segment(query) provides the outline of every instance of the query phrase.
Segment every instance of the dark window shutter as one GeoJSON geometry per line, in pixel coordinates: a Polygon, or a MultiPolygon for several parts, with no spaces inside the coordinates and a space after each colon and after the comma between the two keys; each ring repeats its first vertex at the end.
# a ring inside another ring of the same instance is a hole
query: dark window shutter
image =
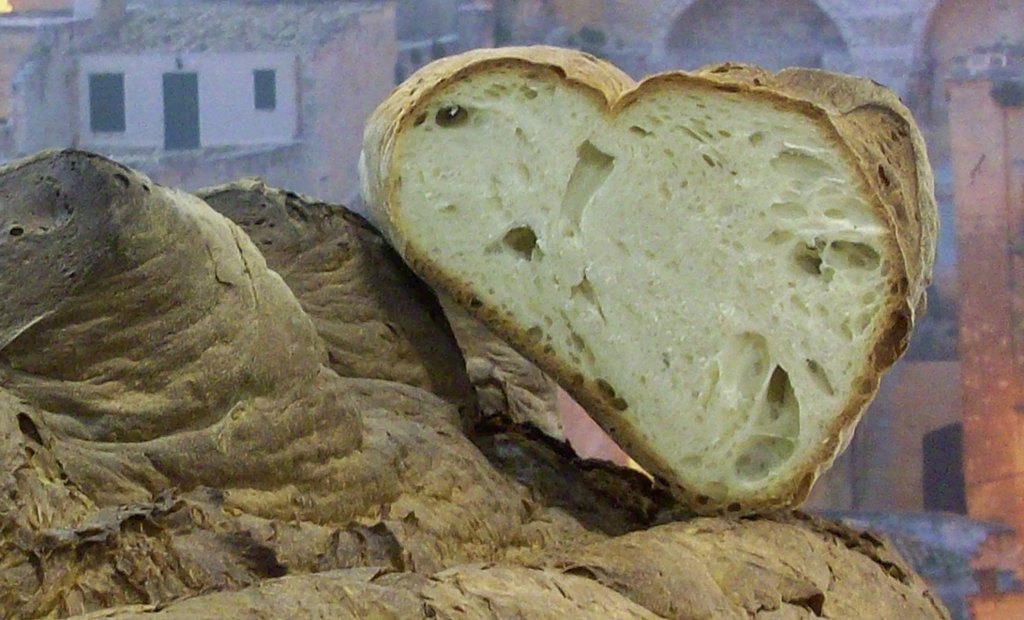
{"type": "Polygon", "coordinates": [[[275,70],[256,70],[253,72],[254,80],[254,101],[255,109],[260,110],[276,110],[276,74],[275,70]]]}
{"type": "Polygon", "coordinates": [[[200,148],[200,127],[198,89],[198,77],[196,73],[168,73],[163,75],[163,85],[165,140],[165,148],[169,150],[183,150],[200,148]]]}
{"type": "Polygon", "coordinates": [[[98,73],[89,75],[90,128],[91,132],[122,132],[126,131],[125,106],[124,73],[98,73]]]}

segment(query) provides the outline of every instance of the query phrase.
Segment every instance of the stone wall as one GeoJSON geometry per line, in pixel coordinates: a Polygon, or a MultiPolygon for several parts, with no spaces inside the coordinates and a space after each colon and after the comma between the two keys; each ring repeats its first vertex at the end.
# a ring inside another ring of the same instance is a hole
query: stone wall
{"type": "MultiPolygon", "coordinates": [[[[899,91],[904,89],[914,60],[918,39],[923,35],[934,0],[810,0],[800,4],[799,14],[805,17],[816,15],[810,23],[822,24],[821,18],[806,7],[812,4],[827,18],[838,32],[850,57],[848,66],[845,58],[826,58],[824,65],[869,76],[899,91]]],[[[655,66],[671,61],[671,34],[675,28],[686,28],[685,23],[706,10],[702,5],[713,4],[704,0],[644,0],[648,20],[644,31],[651,34],[651,53],[655,66]]],[[[768,37],[773,37],[793,26],[781,24],[772,27],[775,14],[785,17],[772,2],[748,2],[741,10],[738,19],[765,26],[768,37]]],[[[693,28],[715,33],[716,25],[693,20],[693,28]]],[[[795,42],[780,40],[780,45],[791,45],[795,42]]],[[[798,46],[806,42],[795,41],[798,46]]]]}
{"type": "Polygon", "coordinates": [[[774,71],[789,66],[830,67],[848,64],[846,44],[835,24],[812,0],[763,0],[754,6],[743,0],[702,0],[692,6],[676,20],[666,37],[664,63],[666,67],[691,69],[728,59],[756,64],[774,71]]]}
{"type": "Polygon", "coordinates": [[[397,3],[395,19],[397,35],[400,40],[406,41],[434,39],[454,32],[456,28],[458,6],[459,2],[455,0],[420,0],[410,1],[406,0],[397,3]]]}

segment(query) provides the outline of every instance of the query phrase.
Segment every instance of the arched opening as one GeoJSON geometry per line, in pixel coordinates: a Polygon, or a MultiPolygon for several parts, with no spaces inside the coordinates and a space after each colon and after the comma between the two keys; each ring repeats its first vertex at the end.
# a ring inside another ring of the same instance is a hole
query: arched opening
{"type": "Polygon", "coordinates": [[[925,133],[931,158],[937,165],[949,159],[950,153],[946,83],[957,58],[971,53],[978,49],[1002,43],[1013,44],[1024,43],[1020,37],[1021,25],[1024,21],[1024,4],[1016,0],[942,0],[932,13],[913,79],[908,90],[908,103],[925,133]]]}
{"type": "Polygon", "coordinates": [[[811,0],[700,0],[678,17],[670,29],[665,44],[665,68],[693,69],[707,64],[725,61],[738,61],[752,63],[774,70],[790,66],[844,69],[850,62],[845,41],[831,18],[811,0]]]}

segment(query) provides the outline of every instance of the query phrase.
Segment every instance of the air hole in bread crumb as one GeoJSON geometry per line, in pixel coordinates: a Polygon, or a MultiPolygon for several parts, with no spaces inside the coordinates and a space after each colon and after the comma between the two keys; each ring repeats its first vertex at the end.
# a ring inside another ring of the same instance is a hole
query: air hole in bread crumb
{"type": "Polygon", "coordinates": [[[522,259],[527,261],[532,260],[534,253],[537,249],[537,237],[533,229],[529,226],[518,226],[508,231],[503,238],[503,244],[522,259]]]}
{"type": "Polygon", "coordinates": [[[577,149],[577,161],[571,173],[562,198],[561,209],[572,230],[579,229],[584,218],[585,210],[590,204],[595,194],[599,191],[614,169],[615,158],[599,149],[588,140],[584,140],[577,149]]]}
{"type": "Polygon", "coordinates": [[[520,177],[521,177],[523,183],[528,186],[532,183],[532,174],[529,167],[525,163],[519,162],[516,167],[520,177]]]}
{"type": "Polygon", "coordinates": [[[416,118],[414,122],[414,126],[420,126],[426,121],[427,115],[426,113],[422,113],[416,118]]]}
{"type": "Polygon", "coordinates": [[[629,131],[634,134],[644,137],[651,136],[652,132],[641,127],[636,125],[629,127],[629,131]]]}
{"type": "Polygon", "coordinates": [[[770,408],[769,416],[773,421],[778,419],[781,414],[781,409],[787,405],[792,399],[792,388],[788,374],[785,369],[780,366],[776,366],[773,371],[769,381],[766,398],[770,408]]]}
{"type": "Polygon", "coordinates": [[[438,126],[447,128],[454,127],[458,127],[464,125],[469,119],[469,114],[467,110],[461,106],[457,105],[451,105],[443,107],[438,110],[435,116],[435,122],[438,126]]]}
{"type": "Polygon", "coordinates": [[[872,316],[870,312],[866,312],[861,314],[856,318],[855,323],[854,329],[855,333],[862,333],[867,330],[871,322],[872,316]]]}
{"type": "Polygon", "coordinates": [[[779,152],[770,162],[772,169],[796,181],[817,181],[822,178],[834,175],[835,171],[832,165],[818,157],[811,152],[800,147],[790,146],[779,152]]]}
{"type": "Polygon", "coordinates": [[[797,266],[804,272],[808,274],[818,276],[823,273],[822,266],[823,261],[820,243],[816,241],[814,246],[803,243],[798,244],[793,253],[793,259],[797,266]]]}
{"type": "Polygon", "coordinates": [[[685,133],[695,140],[703,144],[706,143],[706,140],[694,130],[686,126],[680,126],[683,132],[685,133]]]}
{"type": "Polygon", "coordinates": [[[584,274],[579,283],[570,288],[570,299],[581,299],[596,309],[602,320],[606,320],[600,301],[591,283],[586,274],[584,274]]]}
{"type": "Polygon", "coordinates": [[[760,131],[757,131],[750,134],[748,138],[749,143],[753,146],[756,146],[762,143],[764,139],[764,133],[760,131]]]}
{"type": "MultiPolygon", "coordinates": [[[[793,307],[798,311],[804,314],[810,314],[810,310],[807,305],[804,301],[798,294],[794,293],[790,298],[790,301],[793,307]]],[[[794,282],[789,284],[793,287],[794,282]]]]}
{"type": "MultiPolygon", "coordinates": [[[[795,444],[790,440],[780,437],[764,435],[759,435],[752,438],[744,448],[742,453],[734,463],[734,471],[739,479],[750,482],[760,480],[766,477],[781,464],[788,460],[795,450],[795,444]]],[[[728,510],[733,511],[732,505],[728,510]]]]}
{"type": "Polygon", "coordinates": [[[617,410],[622,411],[628,408],[628,404],[626,400],[618,396],[617,395],[614,389],[608,382],[603,379],[597,379],[596,384],[599,392],[610,401],[613,408],[617,410]]]}
{"type": "Polygon", "coordinates": [[[852,268],[870,270],[877,269],[881,262],[881,256],[874,248],[865,243],[848,241],[833,241],[829,246],[829,256],[830,262],[852,268]]]}
{"type": "Polygon", "coordinates": [[[487,97],[494,98],[500,98],[506,95],[508,91],[507,87],[501,84],[493,84],[484,91],[484,93],[487,97]]]}
{"type": "Polygon", "coordinates": [[[702,158],[706,164],[710,167],[715,167],[719,164],[711,157],[707,154],[702,154],[702,158]]]}
{"type": "Polygon", "coordinates": [[[806,359],[806,363],[809,371],[812,377],[821,390],[830,396],[834,396],[834,388],[824,368],[816,361],[812,359],[806,359]]]}
{"type": "Polygon", "coordinates": [[[526,336],[529,341],[536,343],[540,342],[543,337],[544,333],[540,326],[533,326],[526,331],[526,336]]]}
{"type": "Polygon", "coordinates": [[[801,415],[800,408],[789,373],[783,367],[776,365],[770,374],[766,388],[763,407],[755,420],[754,430],[763,435],[788,440],[794,439],[799,435],[800,429],[801,415]]]}
{"type": "Polygon", "coordinates": [[[808,215],[807,209],[802,205],[793,201],[781,201],[770,204],[770,210],[774,216],[784,219],[797,219],[805,217],[808,215]]]}
{"type": "Polygon", "coordinates": [[[602,394],[604,396],[610,399],[616,398],[616,393],[614,389],[606,380],[602,379],[597,379],[596,384],[598,389],[602,394]]]}
{"type": "Polygon", "coordinates": [[[24,228],[20,226],[14,226],[9,229],[9,235],[12,237],[21,237],[24,233],[24,228]]]}

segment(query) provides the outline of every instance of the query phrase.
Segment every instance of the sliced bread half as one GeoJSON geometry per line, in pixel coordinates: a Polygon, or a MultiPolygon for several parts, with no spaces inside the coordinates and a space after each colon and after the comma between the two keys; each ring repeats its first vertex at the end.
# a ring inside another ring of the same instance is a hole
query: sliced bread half
{"type": "Polygon", "coordinates": [[[698,512],[745,511],[799,503],[848,441],[856,422],[877,389],[880,375],[903,351],[916,316],[922,310],[934,254],[936,216],[931,175],[921,137],[904,105],[873,82],[811,70],[789,70],[773,75],[752,67],[724,65],[696,73],[664,73],[636,83],[612,66],[583,53],[544,47],[473,51],[428,65],[399,87],[374,113],[367,127],[361,164],[364,195],[372,217],[409,264],[433,286],[448,292],[555,377],[640,464],[665,481],[698,512]]]}

